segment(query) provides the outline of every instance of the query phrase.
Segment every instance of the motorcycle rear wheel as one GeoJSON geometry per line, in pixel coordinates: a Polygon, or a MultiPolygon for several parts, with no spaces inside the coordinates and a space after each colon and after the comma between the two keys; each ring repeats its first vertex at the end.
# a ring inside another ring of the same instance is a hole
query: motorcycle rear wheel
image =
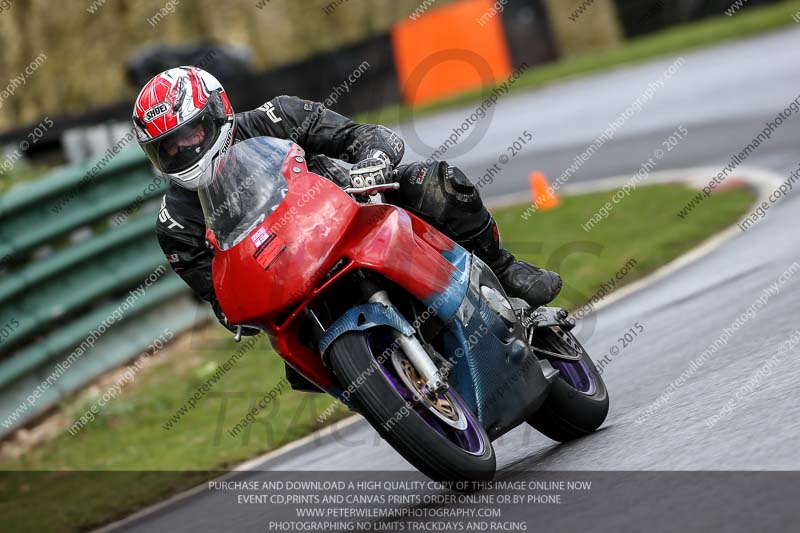
{"type": "Polygon", "coordinates": [[[609,408],[609,397],[604,381],[588,354],[578,340],[569,332],[555,326],[544,332],[537,332],[537,340],[543,343],[540,347],[546,350],[581,357],[576,361],[568,361],[548,355],[543,356],[561,373],[552,385],[550,393],[542,406],[526,421],[544,435],[558,442],[567,442],[587,435],[597,430],[606,419],[609,408]]]}
{"type": "Polygon", "coordinates": [[[479,482],[492,480],[496,470],[496,459],[491,442],[484,430],[454,390],[448,391],[446,399],[451,405],[449,413],[456,418],[462,417],[460,424],[465,428],[460,431],[443,422],[441,415],[433,416],[431,408],[409,399],[413,393],[398,375],[391,358],[381,357],[387,345],[391,345],[393,339],[387,327],[367,331],[346,333],[336,340],[330,347],[330,362],[343,390],[351,390],[350,400],[357,405],[357,409],[380,435],[402,456],[424,474],[437,481],[458,482],[479,482]]]}

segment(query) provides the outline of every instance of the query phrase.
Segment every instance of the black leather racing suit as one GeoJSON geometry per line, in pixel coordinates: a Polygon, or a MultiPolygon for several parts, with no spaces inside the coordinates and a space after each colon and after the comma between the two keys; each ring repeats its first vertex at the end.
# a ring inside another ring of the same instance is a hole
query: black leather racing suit
{"type": "MultiPolygon", "coordinates": [[[[331,159],[353,162],[368,158],[376,149],[388,155],[397,170],[401,188],[386,195],[387,201],[405,208],[421,216],[452,238],[459,240],[470,237],[486,225],[490,217],[475,188],[460,171],[444,163],[399,165],[404,151],[404,144],[397,134],[380,125],[357,124],[320,104],[288,96],[278,96],[255,110],[236,114],[235,142],[258,136],[269,136],[293,140],[306,151],[308,168],[343,187],[349,185],[348,171],[331,159]]],[[[196,295],[212,304],[219,315],[211,274],[212,250],[206,246],[204,217],[197,193],[171,183],[161,205],[157,226],[158,240],[171,266],[193,290],[196,295]]]]}

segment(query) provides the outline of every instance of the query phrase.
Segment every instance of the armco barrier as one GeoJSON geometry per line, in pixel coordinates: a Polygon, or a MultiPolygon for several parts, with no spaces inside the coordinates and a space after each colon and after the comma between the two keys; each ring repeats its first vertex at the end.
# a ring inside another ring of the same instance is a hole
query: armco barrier
{"type": "Polygon", "coordinates": [[[197,305],[183,282],[172,273],[155,239],[155,218],[159,200],[167,183],[153,174],[148,162],[136,149],[126,149],[87,164],[64,168],[0,198],[0,290],[0,328],[7,324],[0,342],[0,437],[5,436],[103,373],[137,356],[166,329],[179,333],[208,318],[208,312],[197,305]]]}

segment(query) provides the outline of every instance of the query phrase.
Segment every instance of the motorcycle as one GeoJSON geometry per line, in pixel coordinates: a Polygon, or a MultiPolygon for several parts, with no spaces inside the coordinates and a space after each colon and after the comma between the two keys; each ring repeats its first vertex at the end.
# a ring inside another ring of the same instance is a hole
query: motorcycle
{"type": "Polygon", "coordinates": [[[481,260],[408,211],[382,202],[382,191],[398,187],[396,183],[344,189],[308,170],[303,149],[286,140],[260,136],[233,145],[217,164],[213,177],[198,190],[207,225],[207,240],[214,249],[213,281],[220,304],[230,323],[265,330],[280,357],[307,380],[361,414],[395,450],[419,470],[436,481],[491,481],[497,467],[492,442],[525,421],[553,440],[564,442],[589,434],[601,426],[608,412],[608,393],[598,370],[571,331],[575,324],[564,309],[548,307],[531,308],[525,301],[507,296],[494,274],[481,260]]]}

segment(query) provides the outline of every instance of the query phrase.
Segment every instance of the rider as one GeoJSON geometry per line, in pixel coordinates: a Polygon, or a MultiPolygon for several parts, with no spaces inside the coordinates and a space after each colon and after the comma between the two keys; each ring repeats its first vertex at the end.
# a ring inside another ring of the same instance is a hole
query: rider
{"type": "Polygon", "coordinates": [[[201,177],[210,171],[214,158],[223,153],[234,143],[253,137],[266,136],[289,139],[305,149],[308,168],[343,187],[398,181],[401,188],[385,192],[386,201],[411,211],[478,256],[494,271],[507,293],[525,300],[533,306],[544,305],[560,292],[562,281],[557,274],[517,260],[501,246],[497,225],[483,203],[477,190],[460,169],[445,162],[400,164],[404,151],[404,142],[394,132],[380,125],[357,124],[318,103],[289,96],[277,96],[255,110],[234,114],[227,95],[218,80],[209,73],[194,67],[179,67],[162,72],[148,82],[137,97],[133,114],[134,127],[140,145],[157,170],[172,180],[158,214],[157,237],[169,263],[199,297],[209,302],[221,323],[232,330],[216,299],[211,275],[212,251],[205,243],[205,221],[196,191],[201,177]],[[331,159],[355,163],[349,171],[331,159]]]}

